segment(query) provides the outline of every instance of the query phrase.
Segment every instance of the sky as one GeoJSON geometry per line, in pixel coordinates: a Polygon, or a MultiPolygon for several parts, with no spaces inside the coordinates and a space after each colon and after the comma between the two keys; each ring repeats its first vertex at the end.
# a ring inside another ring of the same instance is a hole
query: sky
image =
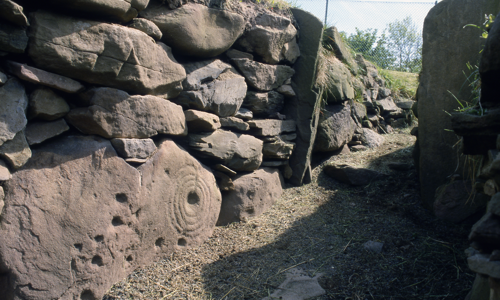
{"type": "MultiPolygon", "coordinates": [[[[380,34],[385,29],[388,23],[403,19],[407,16],[411,16],[415,24],[422,30],[424,20],[428,12],[435,5],[435,0],[421,0],[419,1],[399,0],[328,0],[328,10],[327,25],[337,27],[339,31],[344,31],[350,34],[355,32],[356,27],[363,30],[370,28],[376,28],[380,34]]],[[[324,22],[325,16],[326,0],[292,0],[291,2],[302,9],[311,12],[324,22]]]]}

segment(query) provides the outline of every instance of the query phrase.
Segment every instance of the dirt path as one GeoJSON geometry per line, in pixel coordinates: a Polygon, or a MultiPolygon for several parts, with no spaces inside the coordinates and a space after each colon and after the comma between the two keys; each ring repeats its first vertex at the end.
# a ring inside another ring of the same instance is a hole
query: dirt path
{"type": "Polygon", "coordinates": [[[285,278],[286,270],[298,266],[313,276],[322,273],[319,281],[327,294],[314,299],[465,299],[474,278],[466,264],[464,250],[468,247],[467,236],[471,225],[458,226],[437,220],[420,207],[416,169],[400,172],[387,169],[387,162],[412,162],[411,154],[414,137],[406,134],[385,135],[387,143],[378,149],[332,157],[336,161],[359,167],[368,167],[388,175],[366,187],[353,187],[334,181],[320,172],[321,164],[315,168],[313,183],[300,187],[286,187],[283,195],[268,212],[257,218],[216,229],[214,235],[199,248],[177,253],[146,268],[137,271],[111,289],[105,299],[260,299],[270,294],[285,278]],[[369,240],[385,243],[380,255],[364,250],[363,244],[369,240]]]}

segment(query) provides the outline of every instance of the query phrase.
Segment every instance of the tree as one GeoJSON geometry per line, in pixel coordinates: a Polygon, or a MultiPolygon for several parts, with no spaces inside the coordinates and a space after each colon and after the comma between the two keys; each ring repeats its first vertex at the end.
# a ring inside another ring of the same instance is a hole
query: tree
{"type": "Polygon", "coordinates": [[[348,36],[344,33],[341,33],[348,44],[353,51],[357,53],[361,53],[365,58],[371,61],[376,63],[380,67],[386,69],[391,67],[394,61],[392,54],[386,47],[387,43],[387,38],[384,31],[379,37],[377,36],[378,30],[369,28],[364,31],[356,28],[356,34],[352,34],[348,36]]]}
{"type": "Polygon", "coordinates": [[[401,21],[397,20],[394,22],[388,24],[387,29],[388,34],[387,41],[387,46],[390,52],[395,59],[393,69],[400,71],[418,73],[421,68],[422,42],[422,37],[416,25],[410,16],[408,16],[401,21]]]}

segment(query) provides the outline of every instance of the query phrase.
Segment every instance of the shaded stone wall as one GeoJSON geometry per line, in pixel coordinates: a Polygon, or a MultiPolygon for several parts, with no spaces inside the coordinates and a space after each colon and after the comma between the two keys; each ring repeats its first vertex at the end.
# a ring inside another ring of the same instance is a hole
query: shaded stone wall
{"type": "Polygon", "coordinates": [[[432,209],[436,191],[439,186],[447,183],[453,174],[462,174],[462,170],[459,166],[459,154],[457,147],[452,147],[457,144],[458,140],[455,134],[447,130],[451,129],[450,117],[446,112],[452,113],[459,105],[453,96],[463,100],[470,98],[470,88],[464,83],[466,79],[463,73],[466,68],[466,64],[476,65],[484,42],[479,38],[480,32],[476,29],[471,27],[463,28],[465,24],[483,24],[485,14],[496,14],[500,9],[498,1],[492,0],[443,0],[431,9],[424,22],[423,38],[422,69],[420,76],[420,85],[417,93],[419,125],[418,132],[419,156],[419,171],[422,201],[425,207],[432,209]]]}

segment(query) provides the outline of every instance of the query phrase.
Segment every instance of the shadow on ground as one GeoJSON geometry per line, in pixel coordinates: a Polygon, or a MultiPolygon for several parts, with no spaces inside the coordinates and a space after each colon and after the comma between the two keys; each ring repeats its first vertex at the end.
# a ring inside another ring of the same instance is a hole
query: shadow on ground
{"type": "MultiPolygon", "coordinates": [[[[279,237],[263,246],[248,251],[222,254],[218,260],[203,267],[202,274],[206,292],[212,299],[260,299],[271,294],[284,279],[286,271],[294,267],[299,267],[307,271],[311,277],[319,273],[323,274],[319,281],[327,294],[313,299],[464,299],[472,285],[473,277],[466,264],[464,249],[468,248],[467,236],[471,225],[454,225],[436,219],[420,206],[418,181],[415,168],[402,172],[390,171],[380,180],[375,181],[364,187],[353,187],[337,182],[323,174],[319,174],[316,182],[303,187],[288,187],[284,193],[288,196],[275,205],[289,207],[316,207],[310,215],[295,220],[279,237]],[[368,241],[384,242],[383,252],[376,254],[364,249],[363,244],[368,241]]],[[[410,162],[411,148],[402,148],[376,158],[370,162],[370,168],[383,169],[388,161],[410,162]]],[[[285,222],[278,218],[275,222],[285,222]]]]}

